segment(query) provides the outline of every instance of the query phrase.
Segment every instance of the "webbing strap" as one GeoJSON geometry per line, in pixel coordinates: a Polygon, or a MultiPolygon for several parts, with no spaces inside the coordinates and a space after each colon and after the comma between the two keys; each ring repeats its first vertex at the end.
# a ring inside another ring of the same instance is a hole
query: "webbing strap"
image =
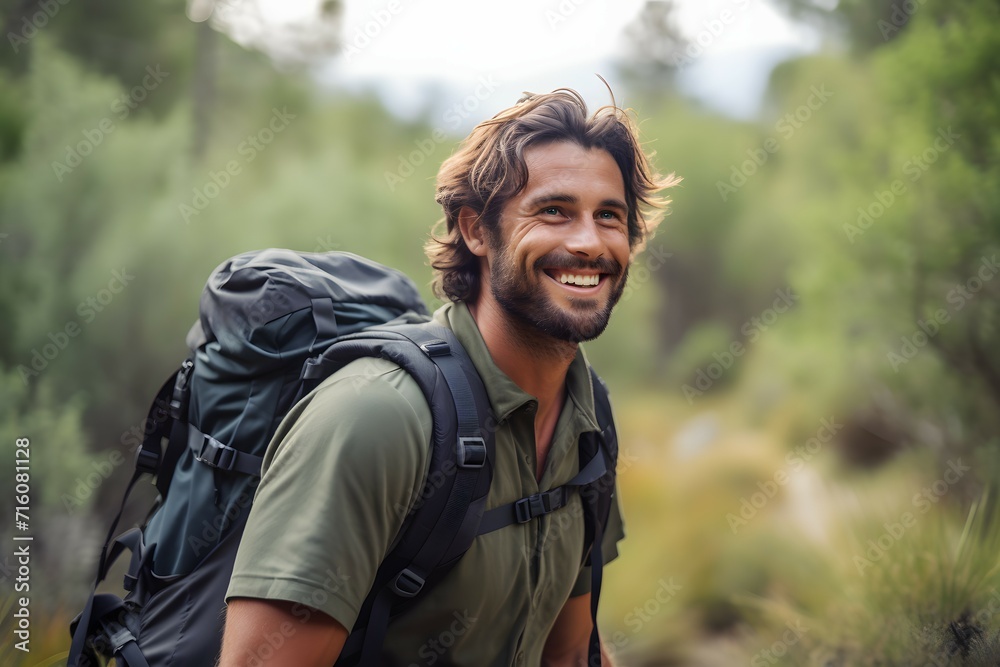
{"type": "Polygon", "coordinates": [[[478,534],[482,535],[516,523],[523,523],[561,508],[567,504],[571,490],[588,485],[602,478],[607,472],[606,462],[602,452],[599,449],[586,465],[568,482],[554,489],[529,496],[486,511],[480,523],[478,534]]]}
{"type": "Polygon", "coordinates": [[[316,333],[309,348],[310,354],[314,350],[317,342],[334,338],[337,335],[338,327],[332,298],[315,298],[311,300],[313,320],[316,333]]]}
{"type": "MultiPolygon", "coordinates": [[[[482,437],[475,402],[467,376],[457,359],[451,354],[451,346],[447,340],[433,339],[429,341],[414,340],[419,346],[435,363],[442,373],[451,392],[455,404],[458,424],[458,440],[457,445],[459,467],[481,467],[485,462],[485,443],[482,437]]],[[[447,335],[442,326],[440,333],[447,335]]]]}
{"type": "Polygon", "coordinates": [[[236,449],[224,444],[189,424],[188,429],[188,445],[194,453],[196,459],[200,462],[225,471],[236,472],[256,477],[260,477],[263,461],[263,457],[253,455],[236,449]]]}
{"type": "Polygon", "coordinates": [[[391,609],[395,596],[394,592],[390,586],[386,586],[379,593],[374,601],[364,637],[363,647],[360,660],[357,664],[362,666],[379,664],[379,655],[387,633],[391,609]]]}
{"type": "Polygon", "coordinates": [[[94,619],[94,609],[97,586],[105,579],[108,570],[120,554],[122,549],[117,542],[112,545],[112,538],[123,513],[125,505],[134,485],[144,473],[137,469],[128,483],[120,508],[112,523],[99,556],[97,574],[90,594],[84,608],[75,621],[76,625],[73,636],[68,662],[68,667],[76,667],[76,663],[84,654],[86,646],[86,639],[91,630],[91,626],[94,619]],[[109,545],[113,546],[109,556],[109,545]]]}
{"type": "Polygon", "coordinates": [[[114,653],[116,664],[125,667],[149,667],[148,663],[138,647],[137,641],[134,635],[126,628],[122,628],[119,632],[112,636],[111,641],[115,648],[114,653]]]}
{"type": "Polygon", "coordinates": [[[591,514],[594,525],[594,540],[590,555],[591,569],[591,596],[590,600],[592,624],[592,631],[589,644],[588,665],[600,665],[602,661],[601,656],[600,640],[597,621],[597,614],[602,580],[603,558],[602,551],[603,529],[601,518],[598,516],[597,503],[596,499],[589,503],[591,510],[591,514]]]}
{"type": "MultiPolygon", "coordinates": [[[[186,446],[184,426],[187,422],[188,410],[188,401],[190,397],[190,377],[194,364],[193,356],[184,361],[181,367],[174,377],[174,382],[171,390],[168,415],[169,419],[164,425],[169,425],[167,446],[160,461],[156,475],[156,487],[162,497],[166,497],[177,464],[186,446]]],[[[158,454],[163,434],[158,432],[153,434],[154,441],[150,442],[149,438],[145,441],[155,446],[158,454]]]]}
{"type": "MultiPolygon", "coordinates": [[[[149,667],[148,663],[138,647],[136,638],[126,625],[124,616],[128,613],[121,598],[112,594],[100,594],[89,597],[85,611],[74,622],[73,643],[67,661],[67,667],[83,667],[78,664],[85,654],[87,637],[106,636],[110,644],[103,649],[115,657],[116,663],[128,667],[149,667]]],[[[90,664],[88,659],[83,665],[90,664]]]]}
{"type": "Polygon", "coordinates": [[[416,596],[420,592],[426,579],[441,563],[443,557],[465,522],[480,476],[487,461],[486,445],[480,431],[479,415],[468,378],[459,361],[452,353],[448,339],[452,334],[440,328],[441,339],[426,329],[407,329],[406,337],[419,346],[435,364],[444,378],[455,405],[457,421],[457,440],[455,444],[458,465],[454,482],[442,512],[432,530],[408,565],[398,574],[390,578],[374,600],[365,630],[360,665],[376,665],[387,630],[391,609],[395,601],[416,596]]]}
{"type": "MultiPolygon", "coordinates": [[[[605,504],[610,510],[610,503],[602,503],[602,500],[610,500],[613,493],[615,476],[613,468],[607,485],[600,483],[595,485],[601,493],[588,495],[587,503],[591,522],[593,526],[593,538],[589,558],[591,570],[591,616],[593,624],[588,653],[588,665],[602,665],[601,647],[597,621],[598,608],[602,582],[603,558],[602,544],[606,514],[602,515],[602,508],[605,504]]],[[[617,463],[618,453],[617,437],[607,388],[597,374],[591,369],[597,418],[602,431],[597,435],[598,451],[606,450],[614,467],[617,463]]]]}

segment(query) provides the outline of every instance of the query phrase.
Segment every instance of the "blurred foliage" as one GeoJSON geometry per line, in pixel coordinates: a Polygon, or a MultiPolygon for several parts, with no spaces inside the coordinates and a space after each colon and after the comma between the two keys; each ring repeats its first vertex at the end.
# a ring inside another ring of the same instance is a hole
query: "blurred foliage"
{"type": "MultiPolygon", "coordinates": [[[[781,4],[846,47],[785,62],[774,71],[760,122],[739,122],[701,110],[674,90],[674,55],[686,44],[671,20],[671,3],[651,3],[634,29],[625,91],[660,169],[683,177],[666,220],[632,268],[630,287],[606,333],[586,350],[613,388],[622,436],[622,494],[629,534],[618,565],[610,567],[601,614],[625,664],[910,665],[929,655],[967,666],[994,655],[1000,621],[988,610],[998,591],[996,483],[1000,476],[1000,350],[996,344],[1000,284],[991,270],[1000,240],[1000,46],[995,38],[1000,9],[987,0],[821,4],[791,0],[781,4]],[[880,540],[956,460],[971,467],[862,573],[854,559],[880,540]],[[782,638],[799,622],[809,631],[793,644],[782,638]],[[665,601],[660,587],[680,585],[665,601]]],[[[316,251],[349,250],[400,268],[416,279],[433,306],[422,242],[440,213],[431,196],[436,169],[461,137],[451,135],[420,154],[435,128],[429,119],[401,122],[368,95],[318,91],[306,70],[283,69],[185,17],[185,2],[63,4],[42,29],[0,56],[0,409],[0,452],[10,460],[16,437],[31,436],[33,512],[46,580],[37,595],[60,627],[78,609],[105,525],[131,467],[129,440],[159,383],[185,355],[184,336],[197,316],[198,294],[210,270],[231,255],[269,245],[316,251]]],[[[0,8],[6,30],[21,35],[41,4],[8,0],[0,8]]],[[[10,512],[10,476],[0,481],[0,511],[10,512]]],[[[44,641],[55,655],[64,639],[61,627],[44,641]]]]}

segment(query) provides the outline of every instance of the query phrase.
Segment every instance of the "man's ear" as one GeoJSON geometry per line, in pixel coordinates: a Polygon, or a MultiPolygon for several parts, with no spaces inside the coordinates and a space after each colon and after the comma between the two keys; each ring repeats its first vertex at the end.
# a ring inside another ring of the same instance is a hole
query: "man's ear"
{"type": "Polygon", "coordinates": [[[486,243],[485,232],[478,212],[468,206],[463,206],[460,210],[458,216],[458,225],[464,241],[471,252],[475,255],[482,257],[487,256],[487,247],[486,243]]]}

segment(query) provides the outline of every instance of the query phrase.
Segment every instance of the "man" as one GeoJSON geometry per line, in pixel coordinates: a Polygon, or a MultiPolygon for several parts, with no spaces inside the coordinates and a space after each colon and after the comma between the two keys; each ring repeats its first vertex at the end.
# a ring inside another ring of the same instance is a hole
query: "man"
{"type": "MultiPolygon", "coordinates": [[[[579,471],[577,444],[581,433],[597,429],[590,373],[579,343],[599,336],[625,286],[629,264],[657,220],[644,210],[665,204],[655,193],[677,181],[655,173],[641,148],[631,118],[612,105],[589,117],[581,96],[569,89],[530,96],[477,127],[439,171],[436,199],[444,209],[446,230],[427,245],[438,294],[451,300],[434,314],[437,321],[452,329],[479,371],[498,422],[495,471],[486,509],[564,484],[579,471]]],[[[382,560],[409,509],[418,501],[427,473],[432,416],[413,378],[389,361],[365,359],[346,366],[297,405],[282,424],[265,456],[264,472],[231,578],[221,666],[276,665],[329,667],[336,661],[382,560]]],[[[480,536],[447,577],[391,625],[383,648],[387,665],[584,665],[591,629],[589,574],[581,565],[585,524],[578,494],[566,507],[537,519],[480,536]]],[[[623,530],[617,505],[605,529],[604,561],[614,559],[623,530]]]]}

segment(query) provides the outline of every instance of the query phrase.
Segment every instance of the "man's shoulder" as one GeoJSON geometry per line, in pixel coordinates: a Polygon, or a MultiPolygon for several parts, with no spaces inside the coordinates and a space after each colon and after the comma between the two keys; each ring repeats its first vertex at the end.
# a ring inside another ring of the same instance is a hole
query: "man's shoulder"
{"type": "Polygon", "coordinates": [[[334,400],[352,400],[352,402],[365,402],[376,398],[383,400],[392,397],[413,404],[426,406],[426,400],[415,379],[404,369],[396,363],[382,358],[368,357],[361,357],[350,362],[320,383],[309,398],[311,402],[326,402],[334,400]]]}
{"type": "Polygon", "coordinates": [[[362,358],[351,362],[326,379],[314,390],[295,405],[282,422],[265,457],[265,469],[282,458],[281,450],[320,451],[341,461],[346,457],[360,461],[359,466],[396,458],[409,459],[413,449],[417,451],[416,461],[423,460],[433,428],[430,408],[417,382],[401,367],[384,359],[362,358]]]}

